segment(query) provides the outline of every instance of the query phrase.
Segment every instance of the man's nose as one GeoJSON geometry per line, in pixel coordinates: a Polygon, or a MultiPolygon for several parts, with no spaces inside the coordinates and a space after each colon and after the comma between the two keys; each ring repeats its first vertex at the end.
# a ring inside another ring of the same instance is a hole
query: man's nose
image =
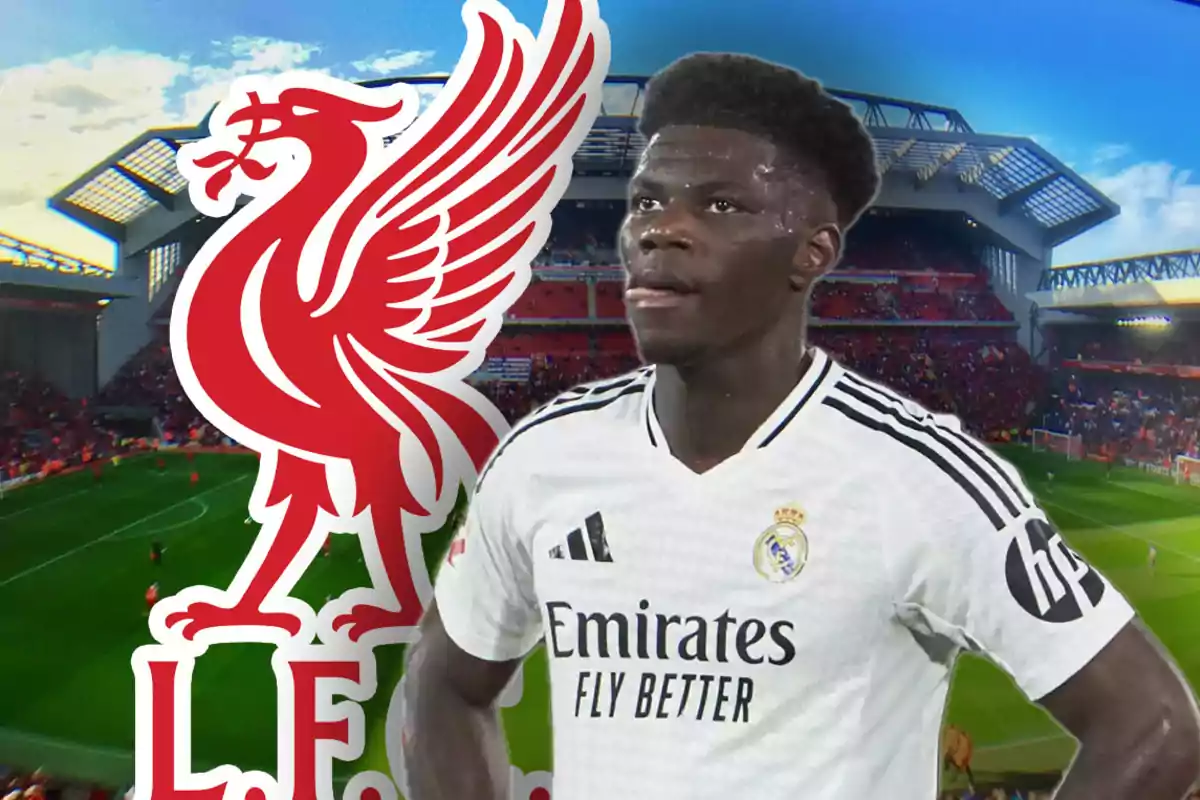
{"type": "Polygon", "coordinates": [[[639,248],[644,252],[674,249],[691,249],[695,242],[693,220],[685,213],[668,209],[658,215],[644,228],[639,238],[639,248]]]}

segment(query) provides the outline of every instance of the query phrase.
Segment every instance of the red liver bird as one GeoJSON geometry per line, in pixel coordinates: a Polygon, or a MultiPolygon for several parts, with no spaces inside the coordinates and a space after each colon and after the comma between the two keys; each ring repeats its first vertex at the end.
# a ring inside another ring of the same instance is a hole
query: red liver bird
{"type": "Polygon", "coordinates": [[[421,555],[419,534],[438,527],[462,482],[470,482],[498,441],[505,422],[490,402],[464,382],[501,326],[502,315],[529,283],[530,262],[548,238],[551,212],[570,180],[571,158],[597,115],[608,58],[607,34],[593,0],[551,0],[538,39],[492,0],[468,0],[462,13],[468,28],[468,48],[441,93],[418,119],[418,93],[410,85],[371,90],[316,75],[257,78],[238,85],[210,120],[210,138],[181,149],[179,161],[198,209],[213,216],[229,214],[240,194],[255,198],[208,241],[183,275],[173,310],[171,342],[182,384],[201,412],[222,431],[263,454],[251,508],[264,527],[228,591],[195,586],[166,601],[151,624],[191,639],[253,640],[311,633],[316,622],[310,608],[287,596],[330,530],[358,532],[376,587],[351,591],[322,616],[323,639],[338,631],[356,641],[366,634],[415,627],[430,583],[421,555]],[[404,132],[384,150],[383,135],[404,132]]]}

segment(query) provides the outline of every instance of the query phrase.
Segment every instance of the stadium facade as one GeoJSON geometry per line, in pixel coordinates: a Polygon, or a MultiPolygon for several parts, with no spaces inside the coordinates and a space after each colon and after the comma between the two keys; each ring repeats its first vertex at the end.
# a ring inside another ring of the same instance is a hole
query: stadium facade
{"type": "MultiPolygon", "coordinates": [[[[1028,296],[1043,284],[1053,248],[1120,213],[1115,204],[1034,141],[1025,138],[977,133],[955,109],[835,89],[834,94],[854,107],[875,140],[883,183],[874,213],[902,212],[921,215],[961,229],[972,239],[997,295],[1013,315],[1020,342],[1033,354],[1041,352],[1041,338],[1028,296]]],[[[122,284],[98,321],[95,380],[102,386],[152,336],[153,323],[166,317],[179,275],[196,251],[221,222],[200,216],[187,198],[186,183],[174,165],[179,146],[207,136],[207,118],[193,127],[149,130],[76,179],[49,200],[50,207],[117,242],[117,274],[107,279],[122,284]]],[[[575,156],[575,173],[563,204],[624,203],[625,182],[646,142],[635,130],[647,78],[615,75],[606,81],[601,116],[575,156]]],[[[442,78],[395,78],[366,82],[367,87],[403,82],[440,85],[442,78]]],[[[580,273],[558,279],[597,279],[580,273]]]]}
{"type": "Polygon", "coordinates": [[[115,275],[114,271],[0,233],[0,372],[12,370],[44,378],[72,397],[88,397],[98,390],[97,351],[99,345],[98,322],[105,308],[115,300],[127,301],[135,298],[134,282],[115,275]]]}

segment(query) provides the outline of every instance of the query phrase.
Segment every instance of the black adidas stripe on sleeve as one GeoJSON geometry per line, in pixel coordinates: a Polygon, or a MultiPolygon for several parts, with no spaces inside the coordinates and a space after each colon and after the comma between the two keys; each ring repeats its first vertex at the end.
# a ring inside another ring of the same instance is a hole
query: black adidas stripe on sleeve
{"type": "Polygon", "coordinates": [[[945,445],[930,434],[930,430],[917,425],[915,431],[893,416],[857,407],[852,401],[861,402],[840,383],[822,400],[822,404],[837,411],[850,420],[864,427],[884,435],[923,456],[954,481],[979,508],[996,530],[1001,530],[1020,513],[1010,505],[996,501],[989,486],[984,482],[974,479],[936,449],[937,445],[945,445]]]}
{"type": "Polygon", "coordinates": [[[1018,506],[1029,508],[1028,504],[1020,493],[1003,487],[987,464],[978,458],[976,452],[949,434],[949,430],[939,425],[930,417],[925,420],[918,419],[903,409],[884,403],[869,390],[847,381],[838,383],[838,390],[847,394],[880,415],[886,416],[909,431],[926,434],[949,451],[972,471],[1005,506],[1011,516],[1017,516],[1022,512],[1018,506]]]}

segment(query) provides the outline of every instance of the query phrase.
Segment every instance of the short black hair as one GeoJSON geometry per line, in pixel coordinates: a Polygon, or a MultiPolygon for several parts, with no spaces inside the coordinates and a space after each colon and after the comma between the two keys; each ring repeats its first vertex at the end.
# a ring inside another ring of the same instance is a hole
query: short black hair
{"type": "Polygon", "coordinates": [[[769,140],[811,169],[818,170],[837,209],[838,224],[849,229],[874,199],[880,184],[873,141],[848,104],[831,96],[819,83],[790,68],[745,55],[721,53],[696,53],[675,61],[654,76],[646,86],[638,130],[648,138],[669,126],[691,125],[741,130],[769,140]]]}

